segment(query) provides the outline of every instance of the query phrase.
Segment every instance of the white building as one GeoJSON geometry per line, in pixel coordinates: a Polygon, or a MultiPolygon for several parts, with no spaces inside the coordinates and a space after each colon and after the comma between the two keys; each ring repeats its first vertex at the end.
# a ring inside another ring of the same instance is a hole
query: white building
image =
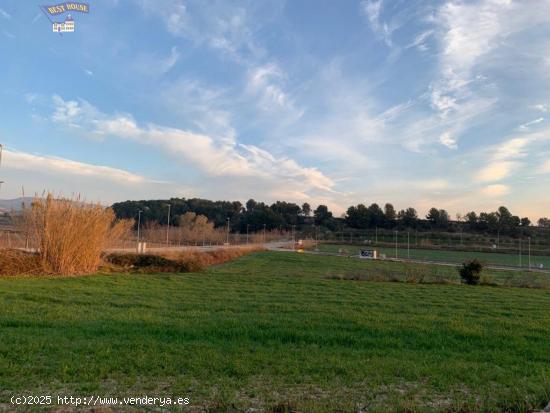
{"type": "Polygon", "coordinates": [[[53,32],[74,32],[74,21],[70,15],[68,15],[65,20],[64,22],[53,22],[52,27],[53,32]]]}

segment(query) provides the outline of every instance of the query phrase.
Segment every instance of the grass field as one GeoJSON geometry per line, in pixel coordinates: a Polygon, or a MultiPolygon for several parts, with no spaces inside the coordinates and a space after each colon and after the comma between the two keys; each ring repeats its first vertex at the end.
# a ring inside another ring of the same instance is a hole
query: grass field
{"type": "MultiPolygon", "coordinates": [[[[7,399],[15,394],[107,395],[111,396],[154,395],[190,397],[192,407],[182,411],[245,411],[252,406],[259,411],[341,412],[368,411],[526,412],[531,408],[540,408],[550,401],[550,290],[502,287],[346,281],[331,278],[335,275],[368,271],[400,271],[406,268],[400,263],[368,262],[337,257],[279,252],[262,252],[198,273],[174,275],[102,275],[74,278],[0,278],[0,410],[12,411],[7,399]]],[[[440,274],[457,277],[454,268],[439,267],[440,274]]],[[[493,272],[496,278],[517,276],[507,272],[493,272]]]]}
{"type": "MultiPolygon", "coordinates": [[[[477,258],[488,264],[511,266],[519,266],[519,254],[514,254],[458,251],[419,249],[412,248],[408,252],[406,248],[397,248],[397,258],[408,258],[420,260],[451,262],[461,263],[467,260],[477,258]]],[[[379,253],[384,254],[389,258],[395,258],[395,248],[379,247],[373,247],[354,245],[332,244],[318,244],[318,250],[325,252],[337,252],[344,249],[350,255],[358,255],[360,250],[366,248],[373,248],[378,249],[379,253]]],[[[550,269],[550,256],[531,256],[531,264],[533,268],[539,264],[543,264],[545,269],[550,269]]],[[[522,255],[522,267],[528,268],[528,256],[526,250],[522,255]]]]}

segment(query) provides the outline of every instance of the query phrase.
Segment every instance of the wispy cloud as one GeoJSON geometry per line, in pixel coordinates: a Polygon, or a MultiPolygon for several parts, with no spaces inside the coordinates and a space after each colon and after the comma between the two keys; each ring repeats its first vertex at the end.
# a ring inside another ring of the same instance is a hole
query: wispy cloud
{"type": "Polygon", "coordinates": [[[4,10],[0,8],[0,17],[2,17],[6,19],[11,19],[12,16],[7,12],[4,10]]]}
{"type": "Polygon", "coordinates": [[[540,123],[544,121],[544,117],[539,117],[541,118],[538,118],[520,125],[521,126],[518,126],[517,130],[521,131],[525,131],[529,130],[529,127],[540,123]]]}
{"type": "Polygon", "coordinates": [[[489,185],[484,187],[480,189],[480,194],[484,196],[491,197],[498,197],[506,195],[510,193],[510,189],[509,186],[501,184],[492,184],[494,185],[489,185]]]}
{"type": "Polygon", "coordinates": [[[176,65],[180,57],[180,53],[177,47],[173,46],[167,56],[161,56],[158,54],[142,54],[138,55],[133,65],[138,72],[149,75],[158,76],[166,74],[176,65]]]}
{"type": "Polygon", "coordinates": [[[544,104],[536,104],[531,107],[536,110],[541,112],[546,113],[550,112],[550,105],[544,104]]]}
{"type": "Polygon", "coordinates": [[[12,169],[18,169],[37,172],[52,172],[69,175],[86,176],[106,181],[112,181],[125,184],[137,184],[147,182],[155,182],[144,177],[121,169],[75,161],[57,157],[32,154],[24,152],[5,149],[3,152],[3,168],[12,169]]]}
{"type": "Polygon", "coordinates": [[[128,114],[106,115],[85,101],[66,101],[56,95],[53,99],[55,107],[51,120],[69,125],[87,129],[93,134],[107,137],[111,136],[126,139],[161,150],[171,158],[179,161],[186,165],[191,164],[212,177],[227,177],[251,179],[281,188],[287,185],[305,198],[304,192],[317,191],[332,192],[334,185],[333,181],[316,168],[300,166],[295,160],[284,156],[278,157],[254,145],[243,145],[234,140],[223,139],[219,140],[209,136],[180,129],[167,127],[151,123],[146,126],[139,126],[133,117],[128,114]]]}
{"type": "Polygon", "coordinates": [[[440,143],[450,149],[454,150],[458,148],[456,140],[453,138],[449,132],[444,132],[440,137],[440,143]]]}
{"type": "Polygon", "coordinates": [[[415,36],[415,37],[412,42],[408,44],[405,48],[407,49],[412,48],[416,48],[421,51],[425,51],[429,49],[427,45],[426,44],[428,39],[434,34],[434,30],[433,29],[429,29],[422,32],[415,36]]]}
{"type": "Polygon", "coordinates": [[[360,4],[361,10],[368,20],[370,26],[374,34],[385,43],[388,47],[392,47],[393,45],[391,37],[392,33],[395,28],[390,27],[386,22],[382,21],[381,16],[383,5],[383,0],[363,0],[360,4]]]}

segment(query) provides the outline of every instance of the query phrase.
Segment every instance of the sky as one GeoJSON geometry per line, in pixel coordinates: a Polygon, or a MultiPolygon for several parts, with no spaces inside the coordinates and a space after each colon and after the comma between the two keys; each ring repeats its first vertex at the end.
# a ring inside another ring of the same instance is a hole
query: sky
{"type": "MultiPolygon", "coordinates": [[[[75,33],[53,33],[50,21],[37,5],[59,2],[0,0],[0,142],[3,146],[0,199],[51,192],[109,204],[128,199],[153,199],[173,197],[268,201],[284,200],[297,203],[326,204],[339,216],[349,205],[391,202],[398,209],[414,206],[422,216],[431,207],[446,208],[453,215],[470,211],[492,211],[504,204],[514,213],[535,220],[550,213],[550,0],[487,0],[473,1],[359,0],[226,1],[154,0],[89,0],[90,13],[73,13],[75,33]]],[[[49,19],[63,22],[66,13],[49,19]]]]}

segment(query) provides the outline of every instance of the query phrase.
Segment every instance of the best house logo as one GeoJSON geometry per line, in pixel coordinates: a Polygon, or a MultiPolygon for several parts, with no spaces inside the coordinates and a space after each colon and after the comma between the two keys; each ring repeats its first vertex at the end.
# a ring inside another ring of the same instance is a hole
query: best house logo
{"type": "Polygon", "coordinates": [[[89,3],[73,2],[65,2],[53,5],[41,5],[39,7],[44,13],[52,25],[52,31],[61,34],[75,31],[75,22],[71,14],[72,13],[89,13],[89,3]],[[64,20],[60,21],[62,17],[64,20]]]}

